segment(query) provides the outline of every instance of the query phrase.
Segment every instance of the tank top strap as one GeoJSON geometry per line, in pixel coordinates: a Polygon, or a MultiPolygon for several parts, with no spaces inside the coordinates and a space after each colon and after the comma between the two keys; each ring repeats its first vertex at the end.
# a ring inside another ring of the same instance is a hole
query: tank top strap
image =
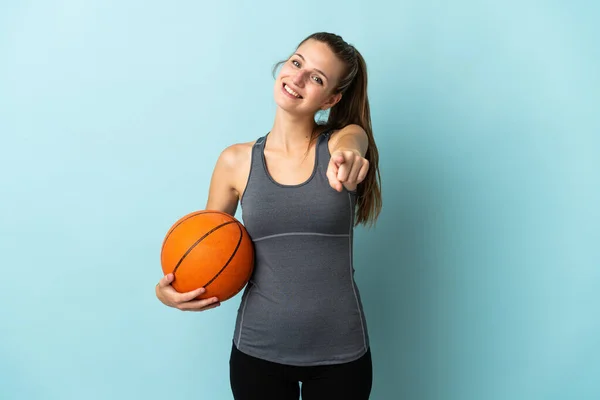
{"type": "Polygon", "coordinates": [[[245,193],[248,192],[249,187],[257,184],[257,180],[260,181],[264,180],[266,177],[263,164],[263,151],[266,139],[266,135],[257,139],[253,145],[251,151],[251,161],[249,174],[247,180],[246,187],[242,196],[242,203],[245,196],[245,193]]]}
{"type": "Polygon", "coordinates": [[[262,156],[265,145],[266,139],[266,134],[265,136],[259,137],[254,144],[252,150],[252,167],[254,167],[255,163],[259,163],[262,164],[262,156]]]}
{"type": "Polygon", "coordinates": [[[266,140],[267,135],[258,138],[254,144],[252,150],[251,172],[256,175],[257,173],[264,172],[263,157],[266,140]]]}
{"type": "Polygon", "coordinates": [[[333,131],[329,130],[324,132],[318,137],[317,144],[317,163],[321,165],[322,167],[327,168],[331,156],[329,150],[328,144],[332,132],[333,131]]]}

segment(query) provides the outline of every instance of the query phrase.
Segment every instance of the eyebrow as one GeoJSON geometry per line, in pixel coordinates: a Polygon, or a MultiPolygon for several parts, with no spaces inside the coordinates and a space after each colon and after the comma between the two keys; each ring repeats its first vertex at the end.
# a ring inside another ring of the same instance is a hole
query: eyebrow
{"type": "MultiPolygon", "coordinates": [[[[329,79],[325,73],[322,73],[324,72],[320,70],[315,68],[314,70],[316,71],[322,75],[328,80],[329,79]]],[[[294,54],[296,55],[302,59],[304,62],[305,60],[305,59],[301,54],[297,53],[294,54]]]]}

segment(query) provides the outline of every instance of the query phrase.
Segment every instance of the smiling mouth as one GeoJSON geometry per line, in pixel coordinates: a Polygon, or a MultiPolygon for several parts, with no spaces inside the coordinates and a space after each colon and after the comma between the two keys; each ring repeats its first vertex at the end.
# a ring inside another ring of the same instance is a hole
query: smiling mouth
{"type": "Polygon", "coordinates": [[[286,92],[295,97],[299,99],[302,99],[303,97],[288,86],[287,84],[283,83],[283,88],[286,92]]]}

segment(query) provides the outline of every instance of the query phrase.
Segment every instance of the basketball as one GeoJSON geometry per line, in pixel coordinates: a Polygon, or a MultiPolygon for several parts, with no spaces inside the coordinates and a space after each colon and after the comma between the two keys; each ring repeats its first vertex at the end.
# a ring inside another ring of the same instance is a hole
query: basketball
{"type": "Polygon", "coordinates": [[[196,299],[202,299],[216,297],[222,302],[234,296],[243,289],[249,280],[254,268],[254,249],[252,241],[245,228],[237,219],[230,215],[219,211],[203,210],[188,214],[176,221],[168,231],[163,241],[161,252],[161,264],[164,275],[174,273],[173,289],[181,293],[204,287],[207,291],[196,299]]]}

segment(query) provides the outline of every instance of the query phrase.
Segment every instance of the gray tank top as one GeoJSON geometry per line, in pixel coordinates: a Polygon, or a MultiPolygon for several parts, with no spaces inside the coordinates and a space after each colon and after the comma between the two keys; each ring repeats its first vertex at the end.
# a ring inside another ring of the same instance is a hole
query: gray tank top
{"type": "Polygon", "coordinates": [[[329,131],[318,138],[313,173],[306,182],[296,185],[284,185],[277,182],[268,173],[264,156],[264,148],[268,135],[258,139],[252,149],[251,167],[246,188],[241,200],[243,222],[255,246],[255,270],[243,293],[236,320],[233,342],[239,350],[249,355],[278,363],[301,366],[334,364],[352,361],[365,354],[369,346],[367,327],[359,292],[354,280],[353,255],[353,236],[355,193],[345,190],[337,192],[329,185],[326,172],[330,157],[328,147],[329,131]]]}

